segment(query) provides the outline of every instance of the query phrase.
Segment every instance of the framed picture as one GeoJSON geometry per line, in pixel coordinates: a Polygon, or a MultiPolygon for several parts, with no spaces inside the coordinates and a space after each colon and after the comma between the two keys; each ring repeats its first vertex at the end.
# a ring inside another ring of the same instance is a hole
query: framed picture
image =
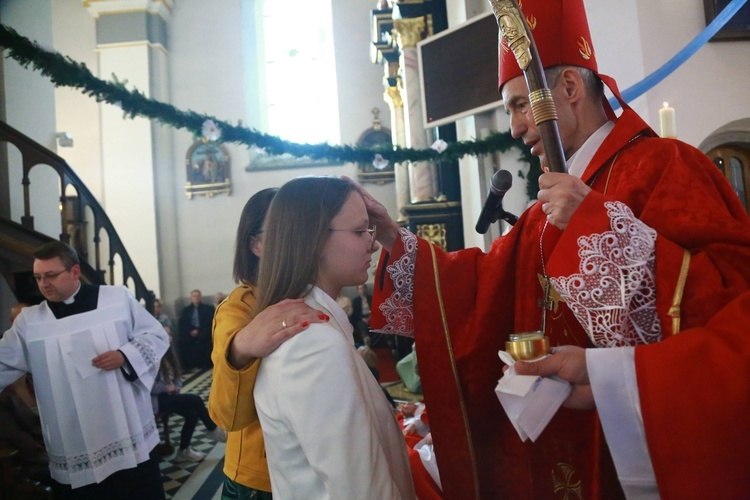
{"type": "Polygon", "coordinates": [[[199,138],[188,150],[185,161],[186,167],[186,194],[189,200],[196,195],[211,197],[218,194],[231,192],[230,175],[230,161],[227,148],[222,144],[215,141],[208,141],[199,138]]]}
{"type": "MultiPolygon", "coordinates": [[[[726,41],[745,40],[750,39],[750,3],[746,3],[716,34],[710,41],[726,41]]],[[[717,15],[730,3],[730,0],[703,0],[706,22],[707,25],[714,20],[717,15]]]]}
{"type": "MultiPolygon", "coordinates": [[[[364,131],[357,140],[357,146],[365,148],[369,148],[380,145],[392,147],[392,135],[390,129],[382,126],[379,117],[380,112],[378,108],[374,108],[371,112],[374,116],[373,126],[364,131]]],[[[394,181],[395,177],[394,166],[391,161],[384,169],[380,170],[375,168],[372,163],[362,163],[358,164],[358,181],[361,183],[373,183],[381,185],[394,181]]]]}

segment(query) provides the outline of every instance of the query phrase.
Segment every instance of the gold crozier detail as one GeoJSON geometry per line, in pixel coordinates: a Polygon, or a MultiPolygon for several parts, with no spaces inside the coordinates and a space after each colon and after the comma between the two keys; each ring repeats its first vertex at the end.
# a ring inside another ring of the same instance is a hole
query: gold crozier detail
{"type": "Polygon", "coordinates": [[[510,0],[489,0],[497,20],[501,35],[508,47],[512,50],[520,68],[525,71],[531,62],[530,39],[527,35],[523,19],[519,11],[510,0]]]}

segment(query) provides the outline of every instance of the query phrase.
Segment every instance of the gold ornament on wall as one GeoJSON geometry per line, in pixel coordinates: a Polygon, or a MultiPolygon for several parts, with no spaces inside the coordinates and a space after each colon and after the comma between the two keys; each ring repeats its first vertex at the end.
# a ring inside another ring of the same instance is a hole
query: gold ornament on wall
{"type": "Polygon", "coordinates": [[[447,229],[445,223],[439,223],[435,224],[417,224],[417,236],[418,236],[440,247],[445,251],[447,248],[447,241],[446,237],[447,233],[447,229]]]}

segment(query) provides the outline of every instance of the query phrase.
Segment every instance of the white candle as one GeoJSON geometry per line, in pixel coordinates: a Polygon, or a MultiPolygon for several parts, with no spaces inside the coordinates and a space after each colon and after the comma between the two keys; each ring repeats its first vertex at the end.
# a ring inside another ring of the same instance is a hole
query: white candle
{"type": "Polygon", "coordinates": [[[676,132],[675,109],[669,106],[668,102],[664,102],[663,107],[659,111],[660,127],[661,137],[668,138],[677,138],[676,132]]]}

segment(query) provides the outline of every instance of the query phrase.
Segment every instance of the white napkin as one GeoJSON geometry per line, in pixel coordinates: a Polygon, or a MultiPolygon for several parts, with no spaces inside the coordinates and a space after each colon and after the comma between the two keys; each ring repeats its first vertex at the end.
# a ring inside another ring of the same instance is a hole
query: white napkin
{"type": "Polygon", "coordinates": [[[422,462],[427,472],[441,490],[442,492],[442,485],[440,480],[438,468],[434,452],[434,448],[432,444],[426,444],[425,442],[427,438],[425,437],[412,448],[419,453],[422,462]]]}
{"type": "Polygon", "coordinates": [[[498,382],[495,391],[500,402],[514,427],[523,441],[527,439],[536,440],[567,397],[570,393],[571,387],[569,383],[557,377],[545,377],[521,375],[517,375],[514,368],[515,360],[509,353],[501,350],[498,354],[500,358],[509,368],[498,382]]]}
{"type": "Polygon", "coordinates": [[[70,343],[67,354],[73,361],[76,368],[80,376],[84,379],[96,373],[100,372],[100,369],[92,365],[92,360],[98,355],[90,339],[91,335],[87,332],[80,332],[70,336],[70,343]]]}

